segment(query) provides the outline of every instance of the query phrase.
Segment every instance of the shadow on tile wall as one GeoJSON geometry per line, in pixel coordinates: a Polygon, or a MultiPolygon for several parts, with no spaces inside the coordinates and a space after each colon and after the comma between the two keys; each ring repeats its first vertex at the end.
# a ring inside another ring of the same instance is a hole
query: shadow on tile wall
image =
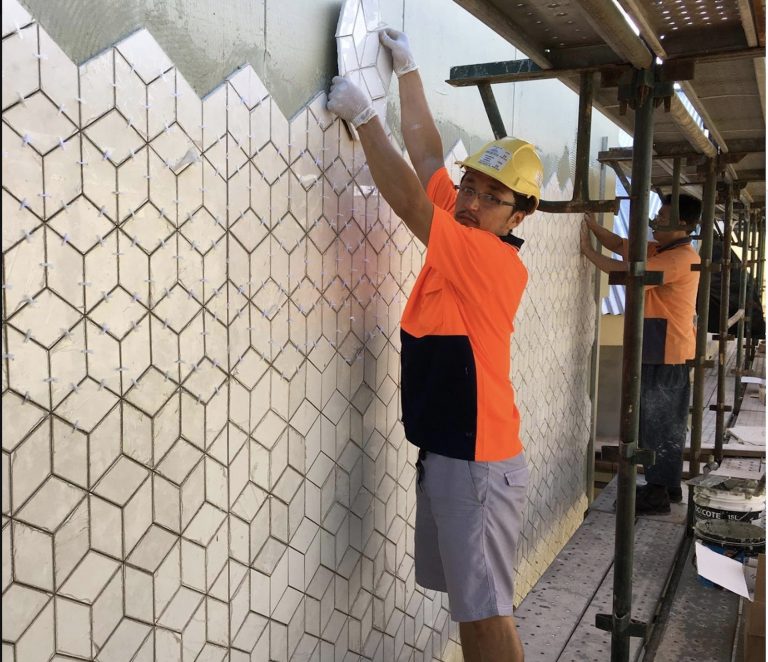
{"type": "MultiPolygon", "coordinates": [[[[413,574],[414,454],[398,423],[399,316],[424,254],[376,192],[359,148],[326,112],[324,94],[286,121],[250,66],[240,70],[201,102],[146,30],[139,32],[77,68],[14,0],[3,0],[3,437],[2,441],[3,657],[21,662],[62,654],[98,660],[291,659],[453,659],[458,651],[445,597],[416,587],[413,574]]],[[[525,260],[532,274],[514,338],[513,367],[532,474],[528,521],[519,553],[519,594],[524,596],[579,523],[585,504],[583,476],[589,420],[587,389],[594,306],[577,250],[578,224],[541,213],[524,224],[525,260]]],[[[548,198],[563,195],[556,182],[549,182],[548,198]]],[[[457,144],[448,164],[464,149],[457,144]]]]}

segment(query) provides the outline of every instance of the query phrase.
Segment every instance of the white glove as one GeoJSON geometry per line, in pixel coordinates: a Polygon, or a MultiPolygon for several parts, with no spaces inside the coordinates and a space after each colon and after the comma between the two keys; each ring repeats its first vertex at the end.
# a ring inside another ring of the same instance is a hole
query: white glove
{"type": "Polygon", "coordinates": [[[379,37],[381,44],[390,50],[393,58],[393,69],[398,78],[407,73],[416,70],[418,67],[411,52],[407,35],[403,32],[390,28],[385,28],[379,32],[379,37]]]}
{"type": "Polygon", "coordinates": [[[350,80],[340,76],[335,76],[332,80],[332,84],[328,96],[327,109],[341,118],[349,122],[356,128],[372,119],[377,114],[367,94],[350,80]]]}

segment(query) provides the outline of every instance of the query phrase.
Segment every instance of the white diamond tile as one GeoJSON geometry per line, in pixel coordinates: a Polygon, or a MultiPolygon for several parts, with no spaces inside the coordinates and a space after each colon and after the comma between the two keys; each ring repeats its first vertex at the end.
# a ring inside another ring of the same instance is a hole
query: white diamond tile
{"type": "Polygon", "coordinates": [[[206,547],[210,543],[214,535],[226,517],[223,512],[209,504],[205,503],[192,520],[184,531],[184,537],[206,547]]]}
{"type": "Polygon", "coordinates": [[[105,662],[122,662],[133,659],[143,659],[134,657],[141,645],[151,634],[151,627],[143,623],[127,619],[123,619],[115,631],[103,647],[99,653],[99,659],[105,662]]]}
{"type": "Polygon", "coordinates": [[[84,132],[100,152],[102,160],[107,160],[116,165],[121,163],[126,159],[132,156],[143,144],[141,136],[126,118],[122,117],[116,110],[112,110],[107,115],[93,123],[84,132]]]}
{"type": "Polygon", "coordinates": [[[114,51],[109,49],[89,60],[79,67],[79,83],[80,89],[79,94],[80,118],[81,126],[85,127],[114,106],[114,51]]]}
{"type": "Polygon", "coordinates": [[[171,70],[162,74],[147,87],[148,132],[150,137],[154,137],[165,131],[169,131],[176,120],[176,80],[175,71],[171,70]]]}
{"type": "Polygon", "coordinates": [[[57,478],[52,475],[17,514],[19,519],[49,532],[55,531],[64,521],[85,496],[85,492],[57,478]]]}
{"type": "MultiPolygon", "coordinates": [[[[82,180],[80,168],[73,168],[71,164],[79,158],[80,148],[80,136],[74,136],[70,139],[62,143],[44,158],[44,187],[46,199],[46,216],[50,218],[58,212],[65,209],[82,191],[82,180]]],[[[62,236],[62,241],[66,240],[62,236]]]]}
{"type": "Polygon", "coordinates": [[[56,597],[56,618],[57,644],[60,651],[65,654],[87,658],[91,656],[92,629],[90,619],[90,608],[70,599],[56,597]]]}
{"type": "Polygon", "coordinates": [[[159,619],[159,624],[173,631],[179,632],[183,631],[202,600],[204,596],[197,592],[189,589],[182,586],[163,612],[159,619]]]}
{"type": "MultiPolygon", "coordinates": [[[[15,580],[42,590],[52,592],[54,587],[53,578],[53,538],[44,532],[18,522],[13,525],[15,557],[14,561],[13,574],[15,580]]],[[[10,535],[10,525],[3,530],[4,541],[3,545],[6,550],[6,529],[10,535]]],[[[10,537],[8,537],[7,549],[10,553],[10,537]]],[[[10,562],[10,558],[4,558],[4,564],[6,560],[10,562]]],[[[4,580],[4,589],[7,584],[4,580]]]]}
{"type": "Polygon", "coordinates": [[[14,450],[27,434],[35,428],[46,416],[45,410],[40,408],[9,391],[5,391],[2,396],[2,410],[4,415],[2,421],[2,449],[9,452],[14,450]]]}
{"type": "Polygon", "coordinates": [[[138,543],[129,556],[128,560],[135,565],[149,572],[155,572],[171,550],[174,545],[178,540],[177,536],[165,530],[158,526],[153,525],[138,543]]]}
{"type": "Polygon", "coordinates": [[[26,144],[33,146],[40,154],[44,154],[68,139],[77,131],[77,127],[61,112],[40,91],[24,100],[24,105],[19,104],[4,113],[4,120],[21,135],[26,144]]]}
{"type": "Polygon", "coordinates": [[[59,590],[61,594],[89,604],[93,604],[114,574],[119,570],[120,564],[116,561],[96,552],[91,551],[85,557],[77,568],[59,590]]]}
{"type": "Polygon", "coordinates": [[[50,424],[42,424],[19,445],[11,456],[10,476],[12,480],[11,498],[14,509],[18,509],[35,490],[43,483],[50,473],[51,469],[50,456],[50,424]]]}
{"type": "Polygon", "coordinates": [[[110,160],[86,137],[82,141],[83,158],[82,163],[83,191],[98,208],[100,212],[112,220],[117,217],[117,199],[115,181],[115,170],[110,160]]]}
{"type": "Polygon", "coordinates": [[[2,20],[2,34],[3,38],[15,31],[19,30],[33,21],[32,17],[27,10],[23,8],[17,0],[7,0],[3,3],[2,20]]]}
{"type": "Polygon", "coordinates": [[[117,398],[92,380],[86,379],[77,389],[72,391],[68,397],[57,407],[56,413],[70,423],[73,427],[90,432],[115,404],[117,398]]]}
{"type": "Polygon", "coordinates": [[[142,29],[120,42],[116,47],[119,52],[142,79],[147,84],[172,67],[172,63],[166,54],[147,30],[142,29]]]}
{"type": "Polygon", "coordinates": [[[9,641],[16,642],[49,601],[50,597],[44,592],[24,587],[19,584],[15,584],[3,593],[2,599],[3,607],[2,623],[3,639],[9,641]]]}
{"type": "Polygon", "coordinates": [[[24,137],[17,134],[3,122],[2,133],[3,152],[2,165],[2,174],[3,186],[17,198],[21,207],[27,207],[39,216],[43,216],[43,199],[42,157],[24,141],[24,137]]]}
{"type": "Polygon", "coordinates": [[[146,479],[148,475],[147,470],[123,455],[118,460],[103,477],[94,489],[95,493],[119,505],[124,505],[146,479]]]}
{"type": "Polygon", "coordinates": [[[34,24],[17,30],[9,36],[3,38],[2,47],[2,104],[3,110],[14,103],[19,102],[39,88],[39,81],[37,53],[37,25],[34,24]]]}

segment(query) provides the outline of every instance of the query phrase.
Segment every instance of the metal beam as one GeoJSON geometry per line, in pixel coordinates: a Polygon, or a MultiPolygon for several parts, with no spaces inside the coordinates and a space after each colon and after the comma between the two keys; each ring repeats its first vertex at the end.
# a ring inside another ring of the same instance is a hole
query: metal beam
{"type": "MultiPolygon", "coordinates": [[[[654,160],[668,158],[681,157],[686,158],[690,157],[695,158],[701,157],[700,153],[692,150],[690,144],[686,142],[676,142],[672,143],[655,143],[654,148],[654,160]]],[[[765,141],[760,139],[730,139],[728,143],[730,148],[729,159],[753,153],[765,153],[766,149],[765,141]]],[[[598,153],[598,160],[613,161],[631,161],[633,157],[633,151],[631,147],[625,148],[612,148],[598,153]]]]}
{"type": "Polygon", "coordinates": [[[738,0],[739,13],[746,40],[749,46],[754,47],[759,45],[757,33],[755,27],[755,18],[752,13],[752,9],[750,0],[738,0]]]}
{"type": "Polygon", "coordinates": [[[645,69],[650,67],[655,59],[645,44],[631,29],[618,7],[612,2],[606,2],[606,0],[577,0],[576,4],[580,6],[587,21],[595,31],[611,48],[618,55],[622,57],[636,69],[645,69]]]}
{"type": "MultiPolygon", "coordinates": [[[[453,86],[475,85],[481,80],[492,84],[557,78],[572,87],[576,87],[573,79],[584,73],[597,72],[608,75],[614,80],[622,73],[631,71],[631,64],[613,63],[588,66],[554,68],[541,65],[535,58],[517,60],[485,63],[452,67],[450,77],[446,82],[453,86]]],[[[739,59],[753,59],[764,57],[765,51],[759,48],[747,48],[738,50],[710,51],[668,59],[660,70],[679,71],[686,68],[682,65],[693,65],[700,63],[729,61],[739,59]]]]}
{"type": "Polygon", "coordinates": [[[620,200],[611,200],[583,201],[573,200],[553,201],[541,200],[537,209],[540,211],[550,213],[567,213],[565,214],[590,212],[598,214],[606,213],[617,214],[619,208],[620,200]]]}
{"type": "MultiPolygon", "coordinates": [[[[746,170],[739,174],[739,179],[732,181],[738,186],[751,182],[760,182],[765,181],[765,170],[746,170]]],[[[700,185],[705,183],[707,177],[699,175],[695,177],[690,176],[686,177],[687,181],[687,185],[700,185]]],[[[666,177],[664,178],[655,178],[653,184],[659,186],[673,186],[673,177],[666,177]]]]}
{"type": "Polygon", "coordinates": [[[673,95],[671,99],[670,114],[672,118],[680,130],[693,147],[698,151],[710,157],[714,157],[717,152],[716,148],[709,140],[697,123],[694,120],[677,95],[673,95]]]}
{"type": "Polygon", "coordinates": [[[630,65],[620,64],[599,65],[595,66],[551,69],[539,67],[532,59],[492,62],[451,67],[450,72],[450,78],[445,82],[457,87],[476,85],[480,82],[489,82],[494,84],[558,78],[566,78],[577,77],[585,73],[610,72],[617,75],[631,70],[630,65]]]}
{"type": "MultiPolygon", "coordinates": [[[[656,35],[647,13],[647,5],[634,0],[619,0],[636,23],[644,40],[649,44],[656,56],[666,61],[668,57],[666,50],[656,35]]],[[[681,88],[697,113],[701,116],[715,141],[723,152],[727,152],[728,148],[718,128],[699,98],[690,81],[680,81],[681,88]]],[[[757,44],[749,43],[753,47],[757,44]]]]}

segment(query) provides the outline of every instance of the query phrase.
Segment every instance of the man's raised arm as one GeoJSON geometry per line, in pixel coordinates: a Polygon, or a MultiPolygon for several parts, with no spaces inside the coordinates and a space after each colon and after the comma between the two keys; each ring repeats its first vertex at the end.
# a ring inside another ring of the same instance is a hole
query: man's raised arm
{"type": "Polygon", "coordinates": [[[328,110],[349,122],[357,129],[372,177],[381,194],[395,213],[402,219],[417,238],[427,245],[432,221],[433,207],[413,170],[390,142],[367,94],[349,80],[336,75],[333,79],[327,105],[328,110]]]}
{"type": "Polygon", "coordinates": [[[599,224],[594,218],[593,213],[587,212],[584,216],[584,220],[588,228],[596,237],[602,246],[615,253],[619,252],[623,242],[622,238],[599,224]]]}
{"type": "Polygon", "coordinates": [[[390,50],[392,54],[394,71],[398,78],[401,109],[401,128],[407,151],[421,184],[425,189],[434,172],[444,165],[444,158],[442,141],[427,102],[423,86],[417,66],[411,52],[407,36],[403,32],[387,27],[379,33],[381,44],[390,50]]]}

